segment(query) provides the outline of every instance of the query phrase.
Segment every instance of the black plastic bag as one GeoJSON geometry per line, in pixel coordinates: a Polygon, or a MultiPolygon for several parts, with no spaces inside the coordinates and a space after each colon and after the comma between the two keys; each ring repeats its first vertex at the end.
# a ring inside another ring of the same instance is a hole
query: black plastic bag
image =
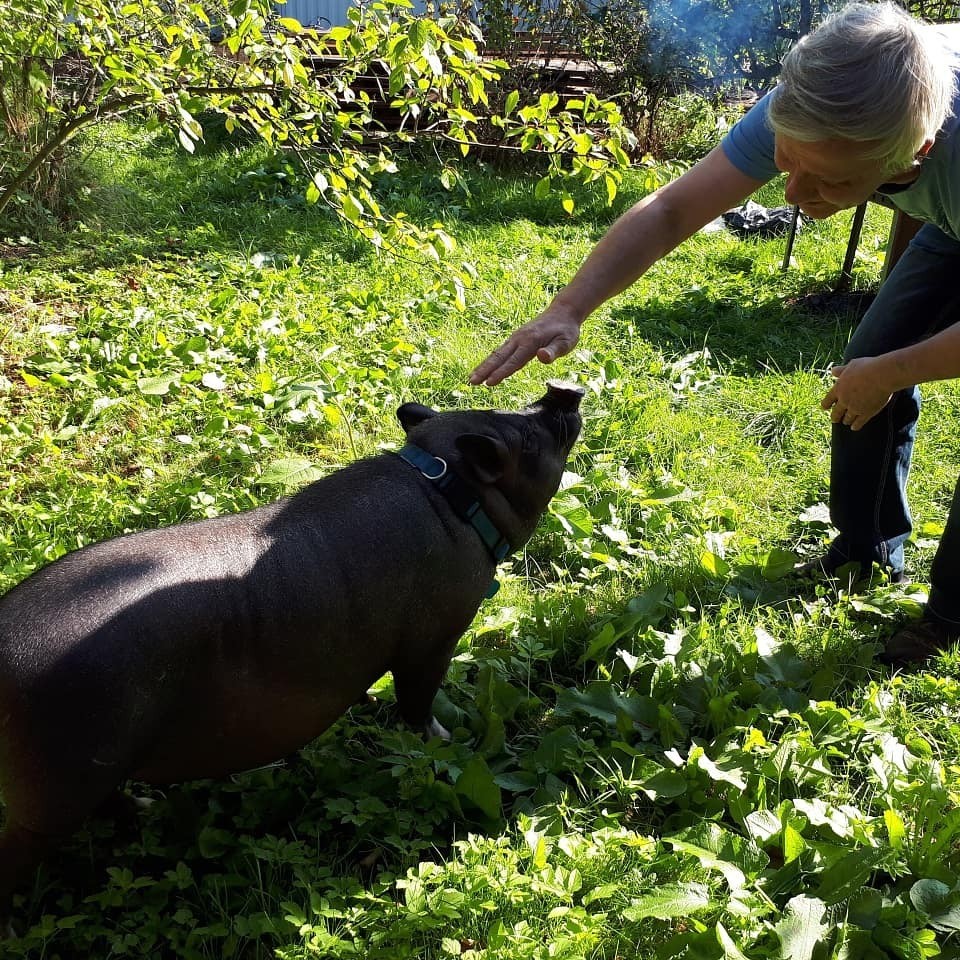
{"type": "MultiPolygon", "coordinates": [[[[723,213],[721,218],[726,227],[737,236],[742,238],[753,237],[768,238],[786,235],[789,230],[793,215],[793,207],[787,206],[767,208],[748,200],[743,206],[723,213]]],[[[797,230],[801,230],[806,218],[798,213],[797,222],[797,230]]]]}

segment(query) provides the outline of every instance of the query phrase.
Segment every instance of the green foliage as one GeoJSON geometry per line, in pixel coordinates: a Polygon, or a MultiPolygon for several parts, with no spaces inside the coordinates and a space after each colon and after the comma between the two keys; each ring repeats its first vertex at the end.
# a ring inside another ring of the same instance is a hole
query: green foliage
{"type": "Polygon", "coordinates": [[[779,75],[779,65],[788,48],[828,11],[824,2],[753,0],[649,0],[610,0],[595,5],[568,0],[522,0],[506,9],[501,3],[478,0],[478,17],[486,38],[511,66],[510,76],[522,87],[549,93],[553,79],[537,65],[550,60],[571,60],[591,66],[594,88],[617,103],[626,125],[634,134],[633,153],[637,158],[649,153],[660,159],[677,158],[698,159],[715,140],[716,129],[707,130],[705,138],[691,137],[683,143],[683,132],[696,126],[695,118],[682,116],[704,103],[703,94],[722,103],[724,94],[741,91],[746,83],[752,91],[767,89],[779,75]],[[679,105],[669,105],[673,97],[681,97],[679,105]],[[671,149],[682,144],[680,155],[671,149]]]}
{"type": "MultiPolygon", "coordinates": [[[[784,572],[831,535],[824,511],[828,425],[818,406],[829,361],[841,353],[852,317],[813,307],[802,295],[830,287],[843,256],[845,220],[816,223],[797,238],[795,269],[781,274],[782,244],[702,233],[590,321],[578,350],[551,372],[583,383],[586,424],[563,486],[527,549],[501,568],[502,591],[486,603],[458,649],[435,709],[454,740],[428,742],[397,726],[390,678],[296,758],[226,780],[144,791],[154,803],[132,816],[94,819],[64,846],[15,906],[25,936],[4,946],[4,956],[484,958],[682,957],[907,960],[953,953],[960,919],[958,657],[948,654],[918,676],[888,677],[873,661],[879,635],[919,609],[925,574],[957,472],[957,385],[932,387],[911,481],[918,530],[909,551],[916,585],[853,596],[828,586],[801,591],[784,572]]],[[[464,166],[453,183],[442,164],[403,169],[378,188],[425,217],[454,221],[475,280],[467,290],[405,262],[380,257],[313,209],[262,145],[186,158],[162,136],[128,128],[108,141],[112,181],[94,190],[77,229],[54,244],[23,245],[0,260],[0,301],[10,325],[0,331],[0,516],[0,590],[80,543],[131,530],[248,508],[354,459],[400,443],[393,411],[400,402],[513,407],[541,391],[544,370],[528,368],[489,397],[463,386],[467,369],[506,330],[541,306],[613,215],[582,193],[571,217],[556,194],[537,202],[535,180],[464,166]]],[[[877,280],[885,214],[871,209],[855,275],[861,289],[877,280]]],[[[628,173],[618,203],[636,201],[664,171],[645,167],[628,173]]]]}
{"type": "MultiPolygon", "coordinates": [[[[205,137],[202,117],[211,113],[223,117],[223,136],[246,130],[299,161],[289,172],[304,171],[307,202],[321,203],[375,246],[441,259],[455,246],[440,223],[416,224],[401,210],[384,209],[376,196],[375,182],[396,172],[391,146],[412,140],[408,128],[457,146],[465,155],[477,138],[477,126],[488,107],[487,85],[498,77],[499,62],[482,59],[478,49],[479,33],[470,21],[452,16],[414,17],[409,0],[385,0],[349,10],[350,24],[318,33],[285,16],[275,22],[270,0],[236,0],[228,4],[132,2],[117,8],[103,0],[0,4],[5,29],[0,36],[0,117],[15,147],[0,152],[0,214],[15,200],[23,201],[39,179],[49,188],[77,131],[106,120],[135,112],[174,129],[183,148],[192,153],[205,137]],[[399,130],[382,130],[362,81],[371,74],[378,75],[399,118],[399,130]]],[[[524,153],[546,159],[545,184],[564,183],[564,206],[573,209],[568,182],[600,182],[612,202],[626,158],[617,106],[589,96],[558,109],[555,97],[524,104],[518,94],[508,98],[503,116],[486,116],[487,126],[501,130],[504,141],[524,153]]]]}

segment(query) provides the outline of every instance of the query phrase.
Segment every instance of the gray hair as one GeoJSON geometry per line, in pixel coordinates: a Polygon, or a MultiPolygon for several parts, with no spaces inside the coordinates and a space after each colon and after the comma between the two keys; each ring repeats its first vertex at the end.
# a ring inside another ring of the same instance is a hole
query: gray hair
{"type": "Polygon", "coordinates": [[[882,161],[887,173],[905,170],[916,164],[916,154],[925,142],[934,138],[948,114],[956,91],[955,71],[958,59],[937,27],[916,20],[893,3],[851,3],[825,19],[819,27],[799,41],[783,59],[780,82],[772,97],[768,119],[775,132],[803,142],[836,139],[877,143],[865,156],[882,161]]]}

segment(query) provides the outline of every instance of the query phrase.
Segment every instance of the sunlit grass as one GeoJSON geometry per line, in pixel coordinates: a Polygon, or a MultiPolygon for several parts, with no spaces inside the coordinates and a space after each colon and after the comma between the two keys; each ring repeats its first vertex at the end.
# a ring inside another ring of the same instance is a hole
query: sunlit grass
{"type": "MultiPolygon", "coordinates": [[[[784,273],[784,239],[741,241],[724,232],[698,234],[588,321],[576,351],[549,367],[534,363],[495,390],[468,388],[467,372],[513,328],[543,309],[617,214],[642,195],[644,171],[629,174],[613,211],[584,194],[572,217],[533,196],[534,179],[485,167],[464,167],[465,185],[448,192],[421,157],[379,188],[382,201],[429,223],[441,218],[459,243],[451,262],[475,268],[461,309],[443,282],[446,267],[380,256],[302,200],[280,163],[255,146],[186,157],[162,138],[112,127],[89,159],[89,198],[72,229],[0,262],[0,516],[0,590],[67,550],[121,532],[247,508],[285,493],[270,465],[297,457],[326,471],[400,442],[394,409],[408,399],[436,405],[516,407],[540,395],[547,377],[571,378],[586,386],[584,433],[570,460],[571,477],[525,551],[503,567],[501,593],[485,603],[459,649],[436,709],[455,742],[431,745],[395,727],[389,682],[295,760],[224,783],[175,788],[130,826],[101,819],[88,826],[18,906],[34,931],[12,951],[94,955],[409,957],[733,957],[716,931],[719,923],[747,956],[781,956],[781,920],[795,896],[821,897],[831,910],[822,956],[868,956],[864,944],[886,925],[912,946],[932,932],[909,896],[915,882],[957,884],[953,796],[960,759],[956,658],[944,657],[928,675],[892,681],[873,659],[879,638],[916,611],[960,462],[960,388],[950,383],[929,387],[910,486],[918,531],[907,562],[917,584],[850,597],[830,587],[801,590],[775,567],[825,544],[829,423],[819,404],[857,316],[833,297],[851,215],[807,226],[784,273]],[[917,765],[886,778],[892,737],[902,737],[917,765]],[[900,842],[887,808],[919,832],[900,842]],[[947,846],[933,857],[932,812],[947,846]],[[862,898],[867,887],[889,898],[884,908],[862,898]],[[860,823],[835,813],[842,804],[857,807],[860,823]]],[[[890,213],[871,207],[854,272],[855,292],[876,286],[890,213]]],[[[783,203],[775,183],[759,201],[783,203]]]]}

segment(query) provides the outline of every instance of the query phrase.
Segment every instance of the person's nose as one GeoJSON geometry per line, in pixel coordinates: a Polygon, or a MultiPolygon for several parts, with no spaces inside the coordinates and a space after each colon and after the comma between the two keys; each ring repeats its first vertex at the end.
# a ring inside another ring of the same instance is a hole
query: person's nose
{"type": "Polygon", "coordinates": [[[788,204],[794,205],[819,199],[819,195],[812,177],[801,171],[791,171],[788,175],[784,190],[784,195],[788,204]]]}

